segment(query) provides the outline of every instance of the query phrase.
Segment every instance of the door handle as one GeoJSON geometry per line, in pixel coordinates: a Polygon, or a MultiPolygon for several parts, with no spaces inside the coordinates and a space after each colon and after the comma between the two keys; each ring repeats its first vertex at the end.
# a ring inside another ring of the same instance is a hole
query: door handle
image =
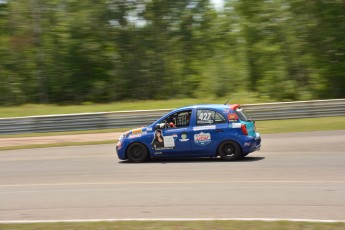
{"type": "Polygon", "coordinates": [[[220,129],[216,129],[216,132],[223,132],[225,130],[220,129]]]}

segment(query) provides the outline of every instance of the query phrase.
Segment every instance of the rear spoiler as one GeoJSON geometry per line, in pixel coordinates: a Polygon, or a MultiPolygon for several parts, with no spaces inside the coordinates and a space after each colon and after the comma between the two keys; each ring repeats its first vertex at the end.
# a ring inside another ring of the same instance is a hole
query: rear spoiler
{"type": "Polygon", "coordinates": [[[231,108],[229,109],[234,110],[240,107],[240,104],[234,104],[229,107],[231,108]]]}

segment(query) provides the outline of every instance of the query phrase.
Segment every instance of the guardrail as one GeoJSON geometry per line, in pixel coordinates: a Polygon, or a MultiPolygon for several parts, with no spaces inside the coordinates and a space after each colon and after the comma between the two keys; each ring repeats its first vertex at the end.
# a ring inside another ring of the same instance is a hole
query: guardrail
{"type": "MultiPolygon", "coordinates": [[[[152,123],[172,109],[162,109],[160,110],[145,110],[129,111],[111,112],[89,113],[58,115],[36,116],[12,118],[4,118],[0,119],[0,134],[15,134],[24,133],[47,132],[64,131],[81,130],[104,129],[110,128],[144,126],[152,123]]],[[[303,118],[314,117],[337,116],[345,116],[345,99],[334,99],[332,100],[302,101],[296,102],[269,103],[259,104],[247,104],[242,106],[251,117],[255,120],[273,120],[280,119],[303,118]]]]}

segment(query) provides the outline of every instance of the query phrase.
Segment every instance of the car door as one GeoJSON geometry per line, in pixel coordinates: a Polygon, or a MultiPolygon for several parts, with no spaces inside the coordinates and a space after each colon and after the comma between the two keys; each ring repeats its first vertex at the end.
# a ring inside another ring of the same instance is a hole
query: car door
{"type": "Polygon", "coordinates": [[[155,130],[152,141],[151,145],[153,149],[155,156],[176,156],[185,154],[189,154],[191,149],[190,143],[191,137],[190,139],[191,123],[190,121],[193,110],[189,109],[176,112],[165,117],[161,122],[165,126],[155,130]]]}
{"type": "Polygon", "coordinates": [[[228,123],[225,117],[221,112],[211,109],[205,109],[197,109],[195,123],[191,131],[191,138],[192,136],[191,145],[191,149],[193,154],[200,155],[214,155],[216,152],[219,143],[223,140],[226,130],[228,127],[228,123]]]}

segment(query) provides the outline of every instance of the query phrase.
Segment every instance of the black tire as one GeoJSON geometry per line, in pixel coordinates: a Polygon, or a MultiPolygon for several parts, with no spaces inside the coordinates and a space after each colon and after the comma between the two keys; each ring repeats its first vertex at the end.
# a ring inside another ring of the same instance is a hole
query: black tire
{"type": "Polygon", "coordinates": [[[242,155],[242,151],[240,147],[236,142],[232,141],[225,141],[220,144],[218,148],[218,153],[221,158],[226,161],[231,161],[239,159],[242,155]]]}
{"type": "Polygon", "coordinates": [[[246,157],[249,153],[244,153],[246,154],[242,154],[242,157],[246,157]]]}
{"type": "Polygon", "coordinates": [[[127,157],[131,162],[138,163],[145,161],[148,157],[148,151],[146,147],[143,144],[139,143],[134,143],[130,145],[127,150],[127,157]]]}

